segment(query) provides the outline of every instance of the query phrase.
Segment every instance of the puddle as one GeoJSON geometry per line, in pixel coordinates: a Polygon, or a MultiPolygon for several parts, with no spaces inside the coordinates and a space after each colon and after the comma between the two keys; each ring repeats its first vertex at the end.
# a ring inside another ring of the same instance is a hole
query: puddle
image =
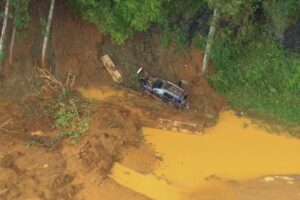
{"type": "Polygon", "coordinates": [[[204,197],[205,195],[214,199],[235,199],[233,193],[226,188],[226,184],[222,184],[223,181],[236,181],[252,179],[270,175],[277,175],[300,174],[300,140],[286,136],[280,136],[275,133],[271,134],[251,123],[249,119],[237,117],[232,111],[226,111],[220,115],[219,121],[216,126],[205,130],[202,136],[174,132],[149,128],[143,128],[144,137],[147,142],[152,144],[156,152],[162,159],[162,161],[152,174],[141,174],[117,163],[113,168],[111,177],[119,183],[137,192],[144,194],[152,199],[162,200],[173,199],[205,199],[198,196],[204,197]]]}
{"type": "Polygon", "coordinates": [[[99,100],[103,100],[107,99],[111,97],[122,97],[124,96],[124,92],[115,90],[115,89],[108,87],[101,87],[101,89],[93,88],[86,88],[88,89],[83,88],[79,88],[77,89],[83,96],[87,98],[91,98],[99,100]]]}

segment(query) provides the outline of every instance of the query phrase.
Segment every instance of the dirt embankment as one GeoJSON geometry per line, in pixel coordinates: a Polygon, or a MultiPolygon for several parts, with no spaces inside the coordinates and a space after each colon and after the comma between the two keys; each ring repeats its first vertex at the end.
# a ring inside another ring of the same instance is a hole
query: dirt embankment
{"type": "Polygon", "coordinates": [[[90,129],[86,136],[80,138],[77,143],[72,145],[69,140],[61,141],[54,145],[53,140],[58,133],[55,129],[50,127],[46,128],[47,124],[53,124],[53,119],[48,121],[43,127],[43,117],[37,118],[24,112],[23,105],[11,105],[7,103],[1,105],[1,123],[11,119],[10,123],[2,127],[0,131],[0,199],[10,200],[14,199],[81,199],[75,195],[83,189],[99,186],[104,181],[109,182],[108,188],[118,187],[118,185],[107,180],[107,175],[112,167],[114,162],[121,159],[121,151],[127,146],[137,145],[140,132],[139,119],[129,110],[121,106],[111,102],[94,102],[91,108],[91,114],[90,129]]]}
{"type": "MultiPolygon", "coordinates": [[[[146,199],[145,197],[122,187],[107,177],[114,163],[121,160],[131,151],[138,146],[148,152],[152,149],[144,145],[141,130],[142,126],[158,127],[159,123],[158,118],[163,117],[179,121],[182,116],[188,121],[205,124],[213,124],[214,120],[198,113],[179,111],[146,95],[136,95],[120,91],[123,95],[109,97],[105,99],[92,101],[90,109],[90,124],[88,133],[78,139],[76,144],[72,144],[68,139],[60,141],[55,141],[58,131],[53,126],[55,120],[45,113],[42,113],[54,104],[33,96],[28,96],[19,102],[13,104],[2,101],[0,109],[1,113],[0,122],[11,121],[0,130],[0,198],[9,200],[14,199],[95,199],[91,194],[98,196],[104,195],[108,199],[122,199],[118,195],[125,199],[146,199]],[[106,189],[116,194],[107,194],[106,189]]],[[[151,159],[152,166],[159,158],[152,152],[143,156],[151,159]]],[[[140,171],[150,172],[152,167],[145,165],[140,171]]],[[[127,159],[128,165],[135,165],[139,158],[132,162],[127,159]]]]}
{"type": "MultiPolygon", "coordinates": [[[[122,159],[126,154],[125,149],[142,145],[148,151],[152,151],[142,143],[141,126],[148,126],[157,127],[159,118],[166,118],[174,120],[183,120],[207,126],[214,124],[219,111],[224,107],[225,101],[210,88],[205,78],[199,77],[194,78],[194,74],[197,73],[202,61],[202,53],[194,48],[183,53],[178,52],[174,47],[164,48],[159,45],[159,35],[153,30],[149,33],[138,34],[124,46],[120,47],[113,45],[109,39],[101,34],[95,26],[82,21],[78,16],[74,16],[62,0],[57,1],[54,16],[47,55],[49,69],[62,81],[70,70],[77,77],[75,86],[79,87],[94,86],[112,86],[111,78],[103,68],[99,58],[104,54],[109,54],[119,67],[128,82],[132,73],[141,65],[154,75],[174,81],[184,79],[189,81],[192,85],[188,89],[191,106],[189,111],[177,110],[147,96],[143,95],[127,95],[120,97],[116,97],[101,101],[93,101],[90,110],[91,119],[89,132],[79,139],[77,144],[71,144],[68,139],[53,146],[53,142],[58,132],[53,126],[54,119],[43,113],[48,111],[52,104],[53,99],[39,99],[31,94],[39,91],[40,82],[35,80],[36,68],[39,62],[42,39],[42,26],[39,19],[47,16],[48,4],[43,1],[32,0],[30,8],[31,19],[28,30],[23,30],[18,41],[16,42],[13,67],[5,66],[0,92],[0,124],[11,119],[7,125],[0,129],[0,199],[10,200],[27,199],[95,199],[95,195],[107,199],[135,199],[142,200],[147,198],[122,187],[107,177],[114,162],[122,159]]],[[[152,155],[152,161],[159,159],[152,155]]],[[[140,171],[150,171],[146,167],[140,171]]]]}
{"type": "MultiPolygon", "coordinates": [[[[96,26],[81,20],[77,13],[71,11],[63,0],[58,0],[56,3],[48,48],[46,57],[49,69],[58,77],[64,79],[69,71],[78,76],[76,84],[82,86],[100,85],[110,83],[111,79],[107,75],[100,58],[105,54],[109,55],[117,65],[125,76],[126,81],[128,84],[133,73],[140,67],[144,67],[153,75],[167,79],[176,82],[182,79],[190,81],[193,79],[194,75],[198,73],[202,65],[203,53],[195,48],[179,49],[174,46],[166,48],[161,46],[159,32],[154,28],[147,32],[141,33],[137,33],[132,40],[128,41],[125,45],[119,46],[112,43],[110,39],[102,34],[96,26]]],[[[2,82],[7,88],[14,87],[9,93],[20,92],[30,84],[32,84],[32,76],[40,60],[42,40],[42,28],[41,19],[47,18],[48,9],[48,5],[45,1],[31,0],[29,10],[31,18],[28,29],[23,30],[20,32],[14,48],[14,61],[12,66],[5,66],[4,71],[4,80],[2,76],[2,82]]],[[[9,27],[8,34],[8,42],[10,39],[11,27],[9,27]]]]}
{"type": "MultiPolygon", "coordinates": [[[[103,100],[93,100],[90,109],[90,127],[87,134],[79,138],[76,144],[72,144],[68,139],[52,144],[59,131],[52,127],[55,119],[42,114],[49,109],[48,101],[35,98],[31,93],[39,90],[39,83],[35,78],[35,71],[39,61],[42,39],[42,26],[39,18],[46,18],[48,10],[46,1],[31,0],[30,13],[32,17],[28,30],[23,30],[16,44],[13,66],[5,68],[2,84],[0,101],[0,199],[9,200],[53,200],[60,199],[69,200],[100,199],[113,200],[117,199],[144,200],[148,198],[119,185],[107,176],[115,162],[122,160],[123,164],[142,173],[150,173],[157,160],[161,160],[143,140],[141,133],[141,126],[158,127],[160,118],[189,122],[199,124],[203,127],[214,125],[219,112],[226,106],[225,100],[211,89],[206,79],[200,76],[194,76],[200,70],[203,54],[194,47],[183,52],[173,47],[165,48],[161,47],[159,35],[155,28],[146,33],[140,33],[122,47],[112,44],[109,38],[102,35],[95,26],[84,22],[67,8],[63,0],[57,0],[47,54],[47,61],[50,69],[59,79],[64,79],[69,71],[76,75],[76,87],[92,87],[108,86],[113,91],[111,78],[103,68],[99,58],[106,53],[113,59],[124,75],[127,83],[131,86],[136,86],[131,82],[131,76],[140,66],[145,68],[153,75],[176,82],[184,78],[191,83],[187,91],[190,97],[190,110],[177,110],[148,96],[127,94],[110,98],[103,100]],[[8,122],[6,126],[1,126],[2,122],[8,122]]],[[[252,190],[257,182],[251,183],[245,186],[240,186],[242,199],[252,199],[258,196],[264,200],[264,194],[260,195],[261,190],[252,190]]],[[[274,192],[273,188],[283,188],[280,184],[276,187],[268,186],[269,193],[274,192]]],[[[237,190],[237,185],[232,185],[233,190],[237,190]]]]}

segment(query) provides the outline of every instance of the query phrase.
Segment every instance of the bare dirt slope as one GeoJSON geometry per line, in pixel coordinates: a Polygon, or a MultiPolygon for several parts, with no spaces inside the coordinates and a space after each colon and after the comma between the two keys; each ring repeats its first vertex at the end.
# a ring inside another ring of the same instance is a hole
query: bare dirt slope
{"type": "MultiPolygon", "coordinates": [[[[142,143],[141,126],[148,126],[156,127],[158,123],[157,118],[164,117],[176,120],[183,116],[187,120],[203,124],[214,124],[216,118],[206,118],[204,114],[199,114],[192,112],[178,111],[172,107],[145,95],[138,95],[121,92],[125,95],[111,97],[105,100],[93,100],[91,107],[91,115],[90,128],[88,134],[80,138],[76,144],[72,144],[68,139],[57,143],[55,141],[57,131],[52,125],[55,121],[42,113],[43,109],[47,108],[44,101],[28,94],[24,99],[13,103],[8,103],[7,99],[1,101],[1,115],[0,119],[1,125],[8,120],[12,120],[0,130],[0,186],[0,197],[7,200],[18,199],[95,199],[103,195],[107,199],[147,199],[142,196],[122,187],[107,177],[114,163],[121,160],[126,154],[121,153],[126,149],[139,148],[149,149],[144,155],[153,158],[152,163],[161,158],[155,156],[151,149],[142,143]]],[[[210,106],[215,113],[219,111],[210,106]]],[[[143,169],[147,171],[147,162],[143,169]]]]}
{"type": "MultiPolygon", "coordinates": [[[[91,119],[89,132],[78,140],[77,144],[71,144],[69,140],[63,141],[56,146],[51,143],[57,134],[57,130],[53,126],[53,119],[40,114],[47,106],[41,101],[37,101],[32,96],[32,92],[37,92],[40,88],[39,82],[35,80],[36,67],[39,63],[42,38],[40,18],[45,18],[48,9],[46,1],[32,0],[30,13],[32,17],[28,30],[23,30],[16,44],[13,67],[5,67],[4,76],[1,76],[0,101],[0,125],[10,120],[6,126],[0,128],[0,199],[7,200],[28,200],[39,199],[43,200],[70,199],[91,200],[104,199],[144,200],[148,198],[123,187],[107,177],[114,162],[123,160],[125,164],[140,172],[147,173],[151,171],[155,161],[160,159],[149,146],[142,142],[141,127],[146,126],[157,127],[159,118],[165,118],[196,123],[204,126],[211,126],[215,124],[218,114],[226,105],[225,100],[211,89],[206,79],[195,75],[201,66],[203,54],[194,48],[181,52],[174,47],[164,48],[159,45],[159,36],[154,29],[149,33],[137,34],[134,39],[122,47],[114,46],[109,39],[101,34],[96,27],[83,21],[74,15],[66,6],[63,0],[57,0],[47,55],[48,68],[60,79],[64,79],[67,73],[71,72],[77,76],[76,86],[81,87],[92,86],[97,87],[106,85],[112,86],[110,78],[104,69],[99,58],[105,54],[109,54],[124,74],[127,82],[130,82],[130,75],[140,66],[144,67],[152,74],[175,82],[182,79],[188,80],[192,85],[187,89],[190,96],[191,109],[187,111],[177,110],[147,96],[143,95],[129,95],[122,97],[93,102],[91,109],[91,119]],[[28,113],[28,108],[34,108],[35,112],[28,113]],[[138,151],[138,154],[130,154],[138,151]]],[[[261,191],[263,198],[265,193],[252,183],[247,183],[236,190],[241,191],[241,199],[253,199],[253,191],[261,191]]],[[[280,184],[274,188],[281,188],[280,184]]]]}
{"type": "Polygon", "coordinates": [[[57,133],[55,129],[49,129],[39,126],[43,119],[28,115],[22,111],[23,105],[11,105],[7,103],[1,104],[1,124],[9,119],[12,122],[1,128],[0,141],[0,188],[0,199],[10,200],[15,199],[81,199],[75,195],[80,191],[86,188],[97,191],[102,191],[103,195],[108,195],[106,190],[119,190],[120,193],[113,192],[114,196],[125,194],[133,199],[143,199],[143,197],[125,189],[108,179],[107,175],[115,161],[121,158],[121,150],[127,146],[139,144],[137,140],[139,132],[138,120],[134,114],[129,110],[119,105],[108,102],[96,102],[91,109],[92,113],[92,118],[89,132],[87,136],[80,138],[77,144],[72,145],[69,140],[63,141],[58,144],[52,145],[53,139],[57,133]]]}
{"type": "MultiPolygon", "coordinates": [[[[206,126],[213,125],[220,109],[224,107],[225,101],[214,92],[203,78],[192,78],[202,60],[202,53],[194,49],[184,54],[177,54],[173,46],[169,49],[157,48],[159,42],[157,33],[153,35],[149,41],[143,40],[143,34],[139,34],[123,48],[113,46],[110,40],[102,35],[95,26],[82,21],[71,12],[62,1],[57,1],[47,55],[48,69],[52,71],[58,79],[64,80],[69,71],[76,76],[76,87],[112,85],[111,78],[103,68],[100,57],[108,53],[124,73],[126,80],[130,78],[130,73],[136,70],[137,66],[143,66],[155,75],[177,81],[184,78],[192,82],[194,86],[190,88],[192,107],[190,112],[179,111],[147,96],[142,95],[134,96],[127,96],[121,99],[115,98],[106,101],[94,102],[91,109],[92,114],[89,131],[87,135],[79,139],[77,144],[73,145],[67,140],[53,145],[57,130],[53,127],[54,119],[42,114],[51,108],[45,100],[35,98],[34,94],[40,90],[40,81],[36,79],[37,69],[39,62],[42,39],[40,18],[45,18],[48,8],[46,3],[42,1],[32,0],[30,13],[32,17],[28,30],[23,30],[15,47],[14,61],[13,66],[6,66],[1,81],[0,125],[10,119],[12,121],[0,131],[0,199],[10,200],[15,199],[137,199],[148,199],[119,185],[107,177],[114,162],[122,159],[124,150],[132,146],[138,147],[142,143],[141,125],[154,126],[158,125],[158,117],[164,117],[179,121],[183,117],[187,121],[191,121],[206,126]]],[[[157,159],[154,155],[153,162],[157,159]]]]}
{"type": "MultiPolygon", "coordinates": [[[[97,93],[93,90],[95,100],[91,106],[91,119],[89,132],[78,140],[77,144],[71,144],[70,140],[65,140],[55,146],[47,145],[58,132],[49,125],[54,122],[50,119],[38,118],[24,113],[23,104],[12,104],[1,100],[0,119],[1,124],[9,119],[13,121],[0,130],[0,199],[9,200],[38,199],[43,200],[62,199],[95,200],[102,199],[113,200],[117,199],[132,200],[144,200],[148,198],[118,184],[108,177],[113,164],[117,161],[139,172],[147,174],[152,172],[161,157],[155,153],[152,147],[144,143],[141,133],[141,126],[157,127],[157,120],[161,115],[167,118],[176,120],[182,118],[204,124],[214,124],[215,120],[192,113],[194,112],[179,111],[165,104],[145,95],[124,94],[124,90],[117,90],[121,95],[113,96],[102,99],[102,93],[97,93]],[[97,100],[98,94],[101,100],[97,100]]],[[[228,197],[228,190],[237,199],[242,200],[255,199],[274,200],[289,199],[294,200],[299,199],[299,180],[296,176],[292,182],[276,178],[269,181],[262,179],[239,182],[229,181],[217,190],[197,191],[191,199],[218,199],[228,197]]],[[[219,180],[212,179],[211,181],[218,183],[219,180]]],[[[27,103],[34,100],[25,99],[27,103]]]]}

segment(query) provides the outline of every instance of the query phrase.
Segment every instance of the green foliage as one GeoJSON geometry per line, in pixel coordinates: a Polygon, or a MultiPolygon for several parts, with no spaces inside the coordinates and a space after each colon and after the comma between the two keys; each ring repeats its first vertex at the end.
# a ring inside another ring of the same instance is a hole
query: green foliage
{"type": "Polygon", "coordinates": [[[164,29],[161,40],[161,44],[165,47],[166,47],[172,44],[175,44],[177,48],[183,49],[187,47],[188,41],[188,35],[186,31],[184,31],[184,26],[178,25],[180,26],[172,26],[169,28],[164,29]]]}
{"type": "Polygon", "coordinates": [[[128,0],[124,1],[120,0],[67,0],[70,6],[81,14],[86,21],[97,24],[101,31],[111,36],[112,40],[118,44],[123,44],[128,39],[132,37],[135,32],[140,32],[145,31],[154,23],[158,24],[163,28],[165,37],[170,38],[170,43],[174,41],[181,44],[186,43],[187,34],[186,30],[189,20],[193,19],[206,4],[206,1],[182,0],[169,0],[165,1],[157,0],[128,0]]]}
{"type": "Polygon", "coordinates": [[[66,103],[60,102],[58,108],[57,112],[55,114],[56,119],[54,127],[55,126],[56,128],[63,127],[65,127],[64,128],[70,125],[70,124],[76,117],[76,112],[73,107],[65,104],[66,103]]]}
{"type": "Polygon", "coordinates": [[[137,74],[136,73],[136,67],[133,65],[126,63],[123,64],[124,68],[123,73],[127,79],[126,78],[124,85],[125,83],[125,87],[131,88],[134,89],[138,89],[140,86],[139,82],[139,78],[137,74]]]}
{"type": "Polygon", "coordinates": [[[185,19],[191,18],[202,8],[206,5],[206,2],[203,0],[198,1],[190,0],[168,0],[163,2],[162,6],[163,8],[165,21],[166,19],[169,21],[174,22],[178,20],[178,18],[187,18],[185,19]]]}
{"type": "Polygon", "coordinates": [[[80,120],[77,124],[76,122],[72,127],[72,129],[68,130],[62,130],[61,129],[60,136],[65,137],[69,137],[73,139],[73,140],[81,136],[87,132],[89,128],[89,124],[87,119],[82,119],[84,120],[80,120]]]}
{"type": "Polygon", "coordinates": [[[204,36],[200,34],[197,34],[197,35],[193,37],[193,41],[192,41],[194,46],[199,49],[205,49],[206,44],[207,40],[208,39],[204,36]]]}
{"type": "Polygon", "coordinates": [[[46,29],[47,22],[45,18],[40,18],[40,24],[42,28],[42,35],[44,36],[48,36],[49,34],[46,29]]]}
{"type": "Polygon", "coordinates": [[[237,14],[239,10],[242,5],[247,3],[251,1],[235,0],[207,0],[208,2],[208,3],[212,9],[217,9],[219,12],[227,14],[231,16],[233,16],[237,14]]]}
{"type": "Polygon", "coordinates": [[[28,8],[30,0],[11,0],[11,3],[14,8],[14,23],[16,27],[17,32],[18,31],[23,29],[28,28],[29,22],[29,21],[31,18],[28,11],[28,8]]]}
{"type": "Polygon", "coordinates": [[[5,57],[5,53],[4,52],[0,52],[0,61],[2,61],[5,57]]]}
{"type": "MultiPolygon", "coordinates": [[[[212,59],[214,63],[215,73],[209,77],[210,81],[215,88],[228,98],[230,104],[237,108],[253,112],[264,113],[282,120],[288,124],[300,124],[299,92],[300,88],[299,84],[300,64],[299,57],[288,54],[281,47],[284,31],[286,27],[296,22],[300,17],[300,0],[268,0],[264,1],[258,0],[245,1],[241,0],[203,0],[199,1],[191,0],[154,0],[150,1],[144,0],[68,0],[69,4],[83,16],[88,21],[97,24],[101,31],[111,36],[114,42],[121,44],[133,36],[136,31],[145,31],[154,23],[161,29],[161,42],[163,46],[175,45],[181,48],[187,48],[191,41],[199,49],[204,49],[207,39],[205,34],[201,35],[198,29],[207,24],[208,19],[203,23],[201,14],[205,11],[217,9],[220,14],[215,38],[212,48],[212,59]],[[197,27],[196,32],[192,27],[197,27]]],[[[127,87],[134,87],[136,80],[136,76],[128,74],[127,87]]]]}
{"type": "Polygon", "coordinates": [[[83,17],[90,22],[97,24],[101,31],[108,34],[112,37],[113,41],[119,44],[123,43],[134,34],[135,31],[145,31],[153,22],[157,22],[160,20],[161,12],[161,0],[129,0],[125,1],[119,0],[68,0],[69,4],[75,9],[80,12],[83,17]]]}
{"type": "Polygon", "coordinates": [[[242,7],[244,16],[239,16],[238,12],[235,16],[230,16],[230,24],[224,27],[219,27],[217,37],[214,42],[212,56],[216,72],[209,77],[210,81],[216,90],[225,96],[228,100],[231,106],[252,113],[258,113],[262,116],[266,116],[281,120],[284,124],[294,126],[300,124],[300,83],[296,80],[300,80],[300,61],[299,56],[287,53],[282,49],[281,44],[283,37],[283,32],[285,28],[299,18],[299,12],[294,12],[300,8],[295,0],[283,1],[268,0],[263,2],[263,13],[267,20],[264,24],[254,18],[254,13],[258,7],[258,1],[253,1],[252,7],[242,7]],[[276,44],[275,40],[280,42],[276,44]]]}
{"type": "Polygon", "coordinates": [[[73,140],[79,137],[87,132],[89,128],[89,124],[88,122],[89,120],[88,113],[85,109],[82,113],[81,111],[81,117],[74,102],[71,100],[69,101],[60,101],[58,104],[57,108],[53,111],[52,112],[54,115],[55,120],[54,127],[58,129],[60,137],[69,137],[73,139],[73,140]]]}
{"type": "Polygon", "coordinates": [[[164,10],[163,14],[163,18],[159,23],[162,29],[161,44],[166,47],[174,43],[178,48],[182,49],[186,48],[190,41],[193,35],[193,31],[189,30],[192,22],[198,25],[204,23],[199,19],[199,12],[206,8],[207,10],[205,1],[197,1],[189,0],[185,1],[177,0],[169,0],[163,2],[162,9],[164,10]]]}
{"type": "Polygon", "coordinates": [[[295,125],[300,124],[300,67],[300,58],[292,55],[286,55],[284,51],[273,41],[264,36],[260,40],[250,43],[234,60],[232,54],[234,51],[228,42],[220,43],[214,49],[214,61],[217,61],[217,72],[210,76],[210,81],[217,90],[227,97],[229,103],[233,106],[246,111],[257,113],[263,113],[267,116],[271,116],[281,120],[286,124],[295,125]]]}
{"type": "Polygon", "coordinates": [[[136,74],[132,74],[132,76],[131,74],[126,82],[126,85],[125,86],[129,88],[137,89],[139,87],[138,76],[136,74]]]}
{"type": "Polygon", "coordinates": [[[267,28],[268,31],[270,35],[274,37],[281,42],[282,42],[284,29],[300,17],[300,1],[298,0],[288,0],[284,1],[274,0],[264,1],[263,6],[265,11],[268,19],[267,28]]]}

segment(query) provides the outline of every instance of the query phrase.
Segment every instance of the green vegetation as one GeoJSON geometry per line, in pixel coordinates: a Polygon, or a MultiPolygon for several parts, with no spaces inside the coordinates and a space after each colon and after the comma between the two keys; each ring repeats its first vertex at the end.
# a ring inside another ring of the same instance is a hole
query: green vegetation
{"type": "Polygon", "coordinates": [[[69,72],[65,81],[63,82],[55,77],[46,69],[39,69],[38,72],[36,81],[40,82],[39,90],[31,97],[22,101],[21,108],[25,116],[35,118],[35,120],[45,119],[49,123],[42,126],[49,126],[53,128],[58,132],[57,136],[47,141],[37,141],[48,147],[52,147],[58,144],[63,138],[71,138],[71,143],[76,143],[78,138],[83,135],[89,130],[90,112],[90,101],[82,97],[72,89],[77,77],[69,72]]]}
{"type": "Polygon", "coordinates": [[[273,116],[274,118],[281,119],[285,124],[292,125],[300,125],[300,66],[300,58],[294,55],[286,55],[282,48],[272,40],[267,38],[250,43],[236,59],[231,59],[232,52],[226,44],[219,43],[215,47],[213,58],[216,64],[216,73],[208,77],[216,90],[226,97],[231,105],[241,110],[256,113],[264,113],[268,116],[273,116]]]}
{"type": "MultiPolygon", "coordinates": [[[[59,136],[62,137],[70,137],[72,140],[72,142],[76,142],[76,139],[87,132],[89,128],[89,115],[88,110],[84,109],[82,111],[79,116],[79,114],[77,108],[75,104],[72,100],[67,101],[69,102],[60,102],[53,112],[55,119],[54,127],[58,129],[59,131],[59,136]]],[[[84,104],[84,102],[79,102],[81,103],[76,105],[80,105],[84,104]]]]}
{"type": "Polygon", "coordinates": [[[46,101],[49,103],[54,102],[54,105],[49,105],[48,113],[50,118],[54,119],[54,123],[53,127],[57,129],[59,133],[57,138],[63,138],[70,137],[72,143],[76,143],[77,138],[81,136],[87,132],[89,128],[90,110],[89,106],[90,104],[87,100],[81,97],[76,95],[72,89],[72,87],[75,82],[76,77],[69,73],[66,81],[64,84],[53,76],[46,70],[41,70],[42,76],[40,76],[44,78],[46,88],[45,88],[54,99],[54,101],[46,101]]]}
{"type": "Polygon", "coordinates": [[[20,30],[28,28],[29,22],[29,21],[31,18],[31,17],[28,12],[28,7],[30,0],[11,0],[11,3],[14,9],[14,24],[16,27],[16,31],[20,31],[20,30]]]}
{"type": "MultiPolygon", "coordinates": [[[[66,0],[69,6],[86,20],[97,25],[101,31],[111,37],[114,42],[120,45],[131,39],[136,32],[143,32],[149,30],[151,26],[154,32],[160,32],[161,45],[165,47],[173,45],[181,49],[189,48],[191,44],[204,51],[206,46],[211,47],[211,58],[214,64],[214,73],[208,76],[209,81],[216,90],[226,97],[232,107],[251,113],[256,113],[277,119],[289,125],[300,125],[300,54],[288,52],[284,47],[285,36],[284,32],[287,28],[300,20],[300,0],[294,0],[211,0],[125,0],[66,0]],[[215,28],[215,33],[211,40],[206,39],[211,26],[215,28]],[[215,26],[212,26],[212,14],[218,12],[215,26]]],[[[55,126],[59,131],[61,136],[75,138],[85,133],[88,127],[88,116],[68,93],[69,85],[64,85],[49,73],[44,73],[43,77],[55,88],[62,91],[60,97],[51,108],[55,108],[52,116],[55,120],[55,126]]],[[[9,11],[3,7],[0,14],[3,21],[2,32],[6,33],[6,21],[13,24],[8,25],[12,31],[9,37],[3,34],[0,39],[0,62],[4,57],[4,53],[9,52],[9,66],[12,65],[13,55],[14,37],[28,28],[30,19],[29,12],[30,0],[9,0],[6,5],[10,2],[9,11]],[[8,37],[12,41],[7,45],[8,37]],[[9,51],[5,47],[10,46],[9,51]]],[[[126,65],[124,74],[127,78],[125,85],[131,88],[137,88],[138,82],[135,73],[135,67],[126,65]]],[[[27,111],[35,116],[41,115],[40,110],[35,109],[27,111]]],[[[140,47],[141,54],[146,56],[148,45],[140,47]]],[[[169,71],[170,66],[160,67],[159,72],[169,71]]],[[[48,31],[44,31],[44,36],[51,36],[50,25],[48,31]]],[[[42,26],[44,30],[47,22],[41,17],[42,26]]],[[[45,56],[47,40],[44,41],[43,55],[45,56]]],[[[176,78],[176,71],[171,72],[176,78]]]]}
{"type": "MultiPolygon", "coordinates": [[[[101,31],[111,36],[112,40],[120,44],[131,38],[136,31],[145,31],[152,25],[158,27],[161,33],[161,45],[166,46],[173,44],[181,48],[185,48],[192,44],[203,50],[206,45],[209,25],[213,11],[218,10],[219,16],[214,39],[212,45],[212,58],[215,70],[214,74],[209,75],[210,82],[214,88],[227,98],[232,107],[253,113],[258,113],[278,119],[289,125],[300,125],[300,61],[299,54],[293,54],[283,49],[284,31],[287,27],[297,22],[300,18],[300,0],[294,0],[281,1],[277,0],[268,0],[264,1],[256,0],[243,1],[239,0],[203,0],[199,1],[189,0],[172,0],[164,1],[154,0],[150,1],[144,0],[131,0],[127,1],[115,0],[68,0],[69,4],[87,20],[98,25],[101,31]]],[[[130,77],[128,81],[128,87],[134,87],[136,77],[130,77]]]]}
{"type": "Polygon", "coordinates": [[[299,19],[300,1],[291,0],[289,1],[265,1],[263,5],[257,5],[257,9],[266,21],[262,24],[259,18],[250,15],[245,19],[247,23],[241,25],[239,20],[233,20],[231,24],[225,28],[219,29],[218,34],[213,46],[213,53],[212,58],[216,72],[209,77],[210,82],[216,90],[226,97],[232,107],[251,113],[257,114],[261,117],[266,118],[272,118],[280,121],[289,126],[296,126],[300,124],[300,66],[300,59],[299,54],[288,52],[283,49],[283,35],[285,28],[299,19]]]}
{"type": "Polygon", "coordinates": [[[150,27],[151,23],[159,21],[161,16],[161,0],[125,0],[127,1],[117,0],[112,1],[110,0],[68,0],[68,3],[83,16],[83,18],[93,23],[97,24],[101,31],[110,35],[115,42],[119,44],[123,43],[133,35],[135,31],[145,31],[150,27]]]}
{"type": "Polygon", "coordinates": [[[125,88],[126,87],[134,89],[138,89],[140,85],[139,86],[139,82],[138,75],[136,73],[136,69],[134,65],[131,65],[127,63],[124,63],[124,70],[122,72],[123,75],[126,75],[124,76],[128,78],[124,81],[125,88]]]}

